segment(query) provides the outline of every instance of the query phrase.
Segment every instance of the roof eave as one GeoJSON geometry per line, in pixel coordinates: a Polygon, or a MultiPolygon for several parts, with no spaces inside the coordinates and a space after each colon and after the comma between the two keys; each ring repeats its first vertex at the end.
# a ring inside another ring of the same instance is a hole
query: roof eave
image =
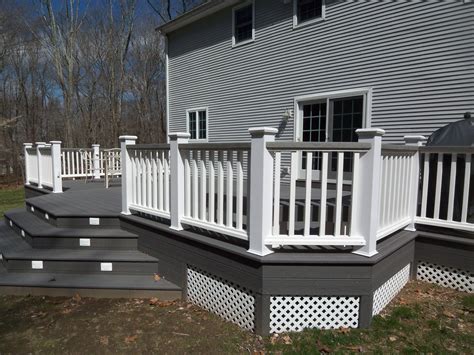
{"type": "Polygon", "coordinates": [[[164,34],[168,34],[198,20],[208,16],[225,8],[233,5],[237,3],[242,0],[213,0],[205,3],[182,15],[173,20],[166,23],[158,27],[156,30],[164,34]]]}

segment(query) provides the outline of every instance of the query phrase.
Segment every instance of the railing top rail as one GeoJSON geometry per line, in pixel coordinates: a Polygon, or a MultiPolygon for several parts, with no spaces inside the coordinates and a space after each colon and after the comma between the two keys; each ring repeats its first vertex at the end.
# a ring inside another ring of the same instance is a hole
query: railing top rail
{"type": "Polygon", "coordinates": [[[399,152],[412,153],[416,153],[420,147],[416,146],[405,145],[387,144],[383,144],[382,147],[382,153],[389,153],[394,152],[392,153],[399,152]]]}
{"type": "Polygon", "coordinates": [[[90,148],[61,148],[62,151],[91,151],[94,149],[90,148]]]}
{"type": "Polygon", "coordinates": [[[290,141],[286,142],[267,142],[267,149],[272,150],[288,150],[293,151],[297,150],[312,151],[318,151],[341,152],[364,152],[370,149],[371,147],[370,143],[347,142],[326,142],[322,143],[312,142],[295,142],[290,141]]]}
{"type": "Polygon", "coordinates": [[[451,153],[470,154],[474,154],[474,146],[466,146],[462,147],[462,146],[458,147],[450,146],[424,146],[419,148],[421,152],[430,153],[451,153]]]}
{"type": "Polygon", "coordinates": [[[215,150],[213,151],[222,150],[224,151],[229,150],[251,150],[251,142],[241,142],[239,143],[191,143],[180,145],[180,149],[185,150],[215,150]]]}
{"type": "Polygon", "coordinates": [[[127,149],[130,150],[169,150],[170,147],[169,144],[137,144],[135,145],[127,145],[127,149]]]}

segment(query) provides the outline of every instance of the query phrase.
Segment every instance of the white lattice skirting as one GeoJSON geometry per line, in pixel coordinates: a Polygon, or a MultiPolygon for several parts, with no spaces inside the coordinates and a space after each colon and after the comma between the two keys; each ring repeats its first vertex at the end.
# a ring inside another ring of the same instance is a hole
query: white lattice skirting
{"type": "Polygon", "coordinates": [[[278,333],[292,331],[301,331],[306,328],[317,328],[321,329],[342,328],[358,328],[359,309],[360,297],[348,297],[294,296],[272,296],[270,304],[270,333],[278,333]]]}
{"type": "Polygon", "coordinates": [[[251,291],[224,279],[191,266],[187,267],[187,291],[188,301],[216,314],[225,319],[236,324],[245,329],[253,331],[255,327],[255,297],[251,291]]]}
{"type": "Polygon", "coordinates": [[[402,289],[406,285],[409,280],[410,276],[410,263],[394,275],[376,290],[373,295],[373,303],[372,314],[375,315],[379,314],[388,304],[402,289]]]}
{"type": "Polygon", "coordinates": [[[417,279],[423,281],[440,285],[441,286],[450,288],[470,293],[474,293],[474,274],[468,271],[452,267],[445,266],[422,261],[418,261],[417,270],[417,279]]]}

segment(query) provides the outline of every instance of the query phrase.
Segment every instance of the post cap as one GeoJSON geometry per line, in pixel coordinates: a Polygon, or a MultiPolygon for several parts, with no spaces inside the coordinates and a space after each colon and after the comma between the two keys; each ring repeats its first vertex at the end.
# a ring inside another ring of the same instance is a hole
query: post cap
{"type": "Polygon", "coordinates": [[[32,143],[24,143],[22,144],[26,147],[30,146],[30,147],[34,144],[32,143]]]}
{"type": "Polygon", "coordinates": [[[421,144],[422,141],[426,140],[426,137],[421,135],[406,135],[408,136],[404,136],[404,138],[405,144],[410,145],[417,145],[421,144]]]}
{"type": "Polygon", "coordinates": [[[122,135],[124,136],[120,136],[119,139],[120,141],[131,140],[137,140],[138,138],[137,136],[131,135],[122,135]]]}
{"type": "Polygon", "coordinates": [[[190,133],[182,132],[171,132],[173,133],[169,133],[168,135],[170,139],[175,140],[179,138],[187,138],[189,139],[191,137],[190,133]]]}
{"type": "Polygon", "coordinates": [[[269,135],[273,136],[277,134],[278,133],[278,129],[271,127],[255,127],[253,128],[249,128],[248,131],[250,134],[252,138],[263,137],[261,136],[269,135]]]}
{"type": "Polygon", "coordinates": [[[50,141],[50,144],[60,144],[63,142],[61,141],[50,141]]]}
{"type": "Polygon", "coordinates": [[[100,147],[100,144],[93,144],[90,146],[95,147],[100,147]]]}
{"type": "Polygon", "coordinates": [[[46,142],[35,142],[36,145],[46,145],[46,142]]]}
{"type": "Polygon", "coordinates": [[[366,128],[364,129],[357,129],[356,132],[358,134],[359,138],[368,139],[379,136],[383,136],[385,134],[385,130],[378,128],[366,128]]]}

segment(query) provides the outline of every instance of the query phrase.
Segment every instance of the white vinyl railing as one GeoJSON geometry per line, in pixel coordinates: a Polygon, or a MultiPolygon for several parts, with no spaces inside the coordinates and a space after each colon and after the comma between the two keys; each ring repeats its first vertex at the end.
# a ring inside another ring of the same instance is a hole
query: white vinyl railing
{"type": "Polygon", "coordinates": [[[246,216],[244,216],[244,199],[247,195],[248,190],[247,181],[247,169],[250,144],[184,144],[181,149],[184,160],[185,195],[184,213],[182,223],[229,235],[241,239],[248,239],[246,228],[246,216]]]}
{"type": "Polygon", "coordinates": [[[180,230],[187,226],[248,241],[248,251],[261,256],[272,253],[275,248],[283,246],[351,246],[354,252],[369,257],[377,254],[377,241],[403,228],[413,230],[416,223],[473,231],[472,203],[473,191],[471,185],[473,148],[459,149],[437,149],[421,147],[422,136],[405,136],[406,145],[382,145],[383,129],[358,129],[359,142],[350,143],[275,142],[276,129],[268,128],[249,129],[251,136],[251,143],[190,143],[188,133],[170,133],[170,145],[135,145],[136,136],[121,136],[122,184],[122,213],[127,214],[136,211],[169,219],[171,229],[180,230]],[[420,157],[424,159],[420,170],[420,157]],[[420,190],[421,172],[423,176],[420,190]]]}
{"type": "Polygon", "coordinates": [[[62,192],[61,163],[61,141],[51,141],[49,145],[43,142],[37,142],[34,148],[32,143],[24,143],[25,169],[25,184],[28,185],[33,184],[40,188],[46,187],[52,189],[54,193],[62,192]]]}
{"type": "Polygon", "coordinates": [[[365,245],[365,239],[357,235],[352,235],[350,226],[352,210],[352,202],[350,196],[357,195],[360,159],[360,155],[366,153],[371,146],[361,143],[343,143],[339,144],[329,143],[270,143],[266,146],[274,153],[273,213],[272,236],[266,239],[267,244],[278,245],[365,245]],[[282,165],[286,160],[290,161],[290,173],[289,180],[281,177],[281,170],[285,171],[282,165]],[[297,184],[298,175],[303,175],[304,179],[297,184]],[[285,160],[285,155],[290,157],[285,160]]]}
{"type": "Polygon", "coordinates": [[[129,207],[131,209],[160,217],[170,218],[170,187],[169,150],[169,145],[155,145],[153,148],[149,146],[142,148],[133,145],[128,147],[128,152],[131,162],[131,199],[129,207]]]}
{"type": "Polygon", "coordinates": [[[412,194],[414,194],[412,181],[416,178],[415,171],[414,160],[418,158],[417,151],[417,147],[387,145],[382,147],[382,167],[381,178],[380,211],[377,235],[378,240],[396,231],[409,225],[412,221],[411,210],[412,194]]]}
{"type": "Polygon", "coordinates": [[[422,154],[422,163],[421,206],[417,215],[416,222],[422,224],[452,228],[474,232],[473,189],[471,185],[471,180],[473,176],[472,156],[474,153],[474,147],[459,148],[447,147],[423,147],[419,149],[422,154]]]}
{"type": "Polygon", "coordinates": [[[61,162],[62,160],[62,174],[63,178],[77,178],[90,176],[94,176],[93,157],[93,149],[69,148],[63,148],[62,151],[61,162]]]}

